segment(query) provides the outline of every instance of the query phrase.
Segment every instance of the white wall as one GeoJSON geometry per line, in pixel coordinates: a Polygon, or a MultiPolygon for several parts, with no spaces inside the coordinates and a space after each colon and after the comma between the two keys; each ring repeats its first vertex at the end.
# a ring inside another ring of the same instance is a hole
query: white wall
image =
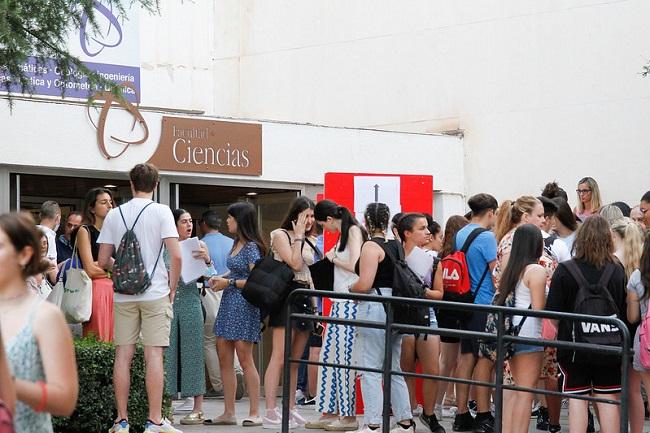
{"type": "Polygon", "coordinates": [[[466,153],[464,193],[491,192],[501,199],[528,193],[538,193],[546,181],[556,178],[570,192],[579,178],[588,175],[599,179],[605,202],[621,199],[635,203],[642,192],[650,188],[650,177],[645,166],[650,125],[650,81],[638,74],[650,56],[649,1],[639,0],[503,0],[488,2],[465,0],[412,1],[376,0],[309,2],[297,0],[233,0],[182,2],[162,1],[162,17],[143,17],[141,21],[154,29],[142,36],[144,100],[146,104],[198,109],[217,115],[420,132],[464,129],[466,153]]]}

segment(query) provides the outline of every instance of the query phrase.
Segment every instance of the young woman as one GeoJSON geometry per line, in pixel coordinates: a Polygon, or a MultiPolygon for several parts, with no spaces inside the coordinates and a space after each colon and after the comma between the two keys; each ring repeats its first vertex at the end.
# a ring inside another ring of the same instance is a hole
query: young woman
{"type": "MultiPolygon", "coordinates": [[[[515,308],[524,309],[543,310],[545,302],[547,272],[539,263],[544,247],[542,235],[538,226],[530,224],[519,225],[514,233],[510,258],[501,275],[500,283],[496,297],[496,305],[504,305],[506,299],[514,290],[515,308]]],[[[515,344],[513,357],[509,361],[510,371],[517,386],[532,388],[538,383],[544,352],[542,346],[515,344]]],[[[529,428],[533,394],[525,392],[514,392],[509,401],[508,410],[504,412],[503,431],[511,433],[526,433],[529,428]]],[[[521,325],[519,336],[534,339],[541,338],[541,318],[527,317],[522,325],[524,316],[513,316],[513,325],[521,325]]]]}
{"type": "Polygon", "coordinates": [[[430,254],[437,258],[439,255],[443,247],[444,239],[443,235],[442,228],[437,222],[433,220],[432,216],[428,214],[424,214],[427,221],[428,229],[430,234],[427,242],[422,248],[430,254]]]}
{"type": "Polygon", "coordinates": [[[497,212],[497,220],[495,228],[495,234],[498,244],[497,263],[493,273],[496,288],[498,289],[499,280],[508,260],[514,232],[517,227],[524,224],[533,224],[540,227],[544,221],[544,209],[543,205],[537,198],[530,196],[521,196],[516,201],[506,200],[504,201],[497,212]]]}
{"type": "MultiPolygon", "coordinates": [[[[167,390],[173,396],[180,392],[182,398],[193,397],[193,407],[191,412],[180,420],[180,424],[189,425],[203,424],[204,420],[202,409],[203,397],[205,390],[205,375],[203,341],[203,334],[196,331],[203,326],[203,317],[200,292],[197,288],[197,279],[187,282],[181,279],[178,284],[173,303],[173,317],[171,325],[170,343],[165,352],[165,369],[167,390]]],[[[179,241],[183,241],[191,237],[193,230],[193,222],[191,214],[183,209],[174,209],[173,214],[179,236],[179,241]]],[[[216,274],[206,245],[199,241],[200,250],[193,252],[194,258],[202,260],[206,263],[206,275],[216,274]]],[[[169,256],[166,250],[164,254],[165,263],[169,270],[169,256]]]]}
{"type": "MultiPolygon", "coordinates": [[[[308,265],[313,264],[315,249],[306,240],[314,230],[314,204],[309,198],[302,196],[294,199],[290,205],[288,212],[279,228],[271,232],[271,248],[275,259],[286,263],[294,272],[294,279],[292,283],[292,289],[309,288],[313,287],[308,265]]],[[[277,429],[281,427],[281,412],[277,405],[277,389],[283,368],[284,348],[284,341],[287,325],[285,321],[286,315],[286,307],[277,312],[272,312],[269,317],[269,325],[272,331],[272,351],[269,363],[264,377],[266,413],[262,420],[264,428],[277,429]]],[[[292,335],[291,357],[295,359],[301,358],[313,326],[313,322],[293,322],[291,331],[292,335]]],[[[290,367],[290,385],[291,394],[289,400],[290,404],[291,426],[305,426],[306,420],[295,410],[295,394],[297,383],[297,377],[299,364],[293,362],[290,367]]],[[[308,297],[301,297],[294,302],[293,311],[303,313],[313,311],[312,299],[308,297]]]]}
{"type": "Polygon", "coordinates": [[[8,361],[13,375],[17,400],[14,422],[16,432],[53,432],[50,415],[69,416],[75,408],[78,394],[78,378],[71,333],[60,310],[27,290],[25,281],[27,277],[44,272],[48,266],[39,255],[38,233],[29,215],[5,214],[0,216],[0,309],[0,329],[8,361]]]}
{"type": "Polygon", "coordinates": [[[45,272],[32,276],[28,277],[26,281],[28,289],[43,299],[47,298],[49,290],[56,284],[57,274],[57,266],[55,261],[48,258],[47,254],[49,246],[49,242],[46,234],[38,227],[39,241],[40,249],[38,253],[41,259],[47,262],[48,266],[45,272]]]}
{"type": "MultiPolygon", "coordinates": [[[[316,222],[326,231],[332,233],[341,233],[335,247],[326,253],[326,257],[334,264],[334,279],[333,288],[335,292],[349,293],[349,287],[357,281],[358,277],[355,273],[355,265],[359,258],[362,244],[366,237],[366,233],[347,208],[339,206],[330,200],[322,200],[315,206],[314,213],[316,222]]],[[[319,367],[315,410],[323,415],[317,420],[306,424],[306,428],[318,428],[346,430],[357,430],[356,413],[355,372],[351,370],[344,370],[328,367],[319,367]]],[[[320,356],[320,362],[350,364],[352,360],[352,351],[354,344],[355,328],[351,326],[332,324],[327,324],[320,356]]],[[[356,320],[358,304],[354,301],[339,299],[332,299],[331,317],[356,320]]]]}
{"type": "MultiPolygon", "coordinates": [[[[545,309],[552,311],[573,312],[578,288],[578,284],[568,269],[573,261],[588,282],[595,283],[599,281],[605,272],[612,272],[606,286],[618,308],[620,319],[625,321],[626,311],[625,274],[623,268],[615,263],[611,231],[606,221],[597,214],[586,220],[578,230],[575,242],[575,254],[574,259],[559,264],[553,276],[545,309]]],[[[599,355],[596,359],[593,354],[558,348],[558,361],[562,377],[562,390],[576,394],[589,395],[616,400],[620,391],[620,358],[599,355]]],[[[587,431],[587,401],[570,399],[569,408],[569,423],[571,431],[587,431]]],[[[601,432],[606,433],[618,432],[619,427],[619,410],[617,406],[597,403],[601,432]]],[[[573,325],[570,321],[559,321],[558,340],[565,341],[572,341],[573,325]]]]}
{"type": "Polygon", "coordinates": [[[235,350],[244,374],[244,378],[250,401],[249,417],[241,422],[244,427],[263,425],[259,413],[260,378],[253,359],[253,346],[260,340],[260,311],[243,298],[241,291],[255,263],[266,254],[266,247],[261,237],[257,222],[257,215],[253,205],[246,202],[239,202],[228,206],[226,224],[230,233],[235,235],[233,248],[227,260],[229,274],[225,277],[212,277],[209,282],[213,291],[224,290],[220,307],[215,322],[215,334],[217,338],[217,346],[223,384],[225,401],[223,414],[216,418],[205,420],[204,425],[236,425],[235,410],[236,377],[234,367],[235,350]]]}
{"type": "MultiPolygon", "coordinates": [[[[391,296],[394,265],[389,254],[397,255],[397,248],[393,241],[386,240],[390,212],[388,206],[382,203],[373,203],[368,205],[364,214],[366,225],[369,229],[372,241],[364,243],[358,264],[359,279],[349,288],[352,293],[379,293],[383,296],[391,296]]],[[[383,405],[382,378],[380,373],[363,372],[361,376],[361,387],[364,398],[364,426],[359,433],[375,433],[381,426],[383,405]]],[[[384,361],[385,331],[381,329],[358,328],[355,346],[357,357],[356,362],[366,367],[381,368],[384,361]]],[[[395,375],[391,376],[391,402],[394,420],[397,420],[397,426],[390,431],[394,433],[415,433],[415,425],[412,416],[407,386],[402,376],[395,375]]],[[[382,303],[363,301],[358,303],[358,312],[357,319],[382,322],[387,318],[382,303]]],[[[400,371],[401,334],[394,333],[391,337],[392,364],[392,371],[400,371]]]]}
{"type": "MultiPolygon", "coordinates": [[[[645,318],[649,307],[650,293],[650,242],[646,241],[643,247],[642,254],[638,268],[634,270],[629,278],[627,286],[627,306],[628,322],[633,323],[639,323],[645,318]]],[[[643,432],[644,416],[644,410],[641,392],[641,382],[646,390],[650,389],[650,370],[643,368],[639,359],[640,347],[640,336],[637,328],[633,342],[634,348],[633,367],[634,373],[630,372],[629,392],[630,404],[630,433],[639,433],[643,432]]]]}
{"type": "MultiPolygon", "coordinates": [[[[612,237],[615,250],[614,254],[623,266],[628,280],[628,312],[632,307],[638,317],[638,303],[639,297],[635,296],[636,292],[629,289],[629,282],[633,281],[632,276],[640,267],[642,254],[644,249],[644,236],[643,229],[629,218],[624,217],[615,221],[611,225],[612,237]]],[[[642,431],[645,414],[645,410],[641,393],[642,375],[634,367],[633,363],[629,376],[628,396],[629,400],[629,419],[632,433],[638,433],[642,431]]],[[[636,335],[636,320],[630,320],[630,335],[636,335]]]]}
{"type": "MultiPolygon", "coordinates": [[[[446,377],[455,377],[454,371],[459,357],[460,339],[455,337],[441,336],[440,371],[440,375],[446,377]]],[[[457,232],[470,222],[462,215],[454,215],[447,220],[443,240],[443,245],[438,257],[442,259],[455,251],[454,245],[457,232]]],[[[436,402],[435,412],[438,418],[449,417],[455,416],[455,384],[450,382],[448,385],[439,387],[436,402]]],[[[436,316],[439,328],[456,329],[461,329],[462,324],[457,320],[449,316],[445,310],[439,310],[436,316]]],[[[442,269],[438,266],[434,278],[434,290],[443,292],[442,273],[442,269]]]]}
{"type": "Polygon", "coordinates": [[[575,215],[568,204],[567,201],[561,198],[556,198],[552,200],[557,206],[559,211],[555,214],[554,225],[554,231],[562,241],[564,241],[572,257],[574,254],[574,250],[573,246],[575,241],[576,232],[578,228],[578,222],[575,215]]]}
{"type": "Polygon", "coordinates": [[[598,214],[600,215],[611,225],[618,220],[625,217],[620,208],[612,204],[609,204],[604,206],[599,209],[598,214]]]}
{"type": "Polygon", "coordinates": [[[71,233],[71,245],[76,245],[84,270],[93,281],[92,295],[92,313],[89,322],[83,323],[83,336],[94,334],[99,341],[113,341],[113,283],[105,270],[99,267],[97,263],[99,248],[97,241],[106,216],[113,207],[113,197],[111,192],[107,189],[99,187],[88,191],[85,198],[84,215],[84,224],[71,233]]]}
{"type": "MultiPolygon", "coordinates": [[[[438,335],[404,335],[402,341],[401,358],[400,362],[402,370],[408,372],[415,372],[416,356],[420,363],[424,374],[439,375],[439,363],[440,341],[438,335]]],[[[424,214],[407,213],[400,220],[398,226],[399,237],[402,241],[406,260],[409,265],[413,252],[425,246],[430,240],[429,224],[424,214]]],[[[434,412],[436,399],[438,391],[438,382],[434,380],[423,380],[422,387],[424,401],[422,411],[419,415],[419,419],[434,433],[444,432],[434,412]]],[[[427,298],[435,300],[441,300],[443,295],[442,290],[432,290],[432,277],[433,265],[425,275],[420,275],[418,271],[414,270],[428,287],[426,291],[427,298]]],[[[415,378],[406,378],[412,409],[417,406],[415,391],[415,378]]],[[[438,327],[433,308],[430,312],[432,329],[438,327]]]]}
{"type": "Polygon", "coordinates": [[[585,177],[579,180],[576,191],[578,202],[578,204],[574,210],[576,217],[583,222],[589,217],[598,213],[602,205],[602,203],[599,188],[597,183],[592,177],[585,177]]]}

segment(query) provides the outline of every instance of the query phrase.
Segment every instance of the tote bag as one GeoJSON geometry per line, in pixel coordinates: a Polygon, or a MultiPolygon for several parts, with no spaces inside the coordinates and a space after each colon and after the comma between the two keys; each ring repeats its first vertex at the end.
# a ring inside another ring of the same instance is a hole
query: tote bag
{"type": "Polygon", "coordinates": [[[92,311],[92,280],[83,269],[81,262],[78,258],[74,261],[77,251],[76,241],[75,243],[69,269],[64,270],[63,283],[63,294],[61,304],[61,309],[65,316],[68,323],[80,323],[87,322],[90,318],[92,311]]]}

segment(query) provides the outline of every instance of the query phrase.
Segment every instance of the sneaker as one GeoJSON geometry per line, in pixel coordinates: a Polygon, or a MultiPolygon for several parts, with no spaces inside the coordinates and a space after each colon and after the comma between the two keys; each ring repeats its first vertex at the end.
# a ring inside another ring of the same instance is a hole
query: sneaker
{"type": "Polygon", "coordinates": [[[473,417],[474,416],[475,418],[477,411],[477,404],[475,400],[469,400],[467,405],[469,410],[473,417]]]}
{"type": "Polygon", "coordinates": [[[595,433],[595,431],[594,420],[592,411],[588,408],[588,420],[587,433],[595,433]]]}
{"type": "Polygon", "coordinates": [[[183,433],[181,430],[174,428],[168,420],[163,418],[162,423],[160,424],[156,424],[149,420],[146,421],[145,426],[144,433],[183,433]]]}
{"type": "Polygon", "coordinates": [[[192,397],[188,397],[180,403],[175,405],[173,405],[173,411],[174,415],[182,414],[187,413],[192,411],[194,407],[194,398],[192,397]]]}
{"type": "Polygon", "coordinates": [[[440,404],[436,404],[434,408],[434,414],[436,415],[437,419],[441,419],[443,418],[442,409],[443,411],[443,406],[440,404]]]}
{"type": "Polygon", "coordinates": [[[531,418],[535,418],[538,417],[540,407],[542,407],[540,403],[538,402],[536,402],[533,406],[532,410],[531,411],[531,418]]]}
{"type": "Polygon", "coordinates": [[[415,433],[416,429],[416,425],[414,421],[411,420],[411,425],[407,428],[402,427],[398,422],[390,431],[390,433],[415,433]]]}
{"type": "Polygon", "coordinates": [[[419,416],[419,420],[433,433],[446,433],[445,429],[440,425],[436,416],[435,413],[431,415],[427,415],[423,413],[419,416]]]}
{"type": "Polygon", "coordinates": [[[453,418],[456,414],[458,410],[459,409],[455,406],[442,406],[442,417],[439,418],[453,418]]]}
{"type": "Polygon", "coordinates": [[[491,416],[487,416],[480,419],[478,416],[475,420],[472,432],[475,433],[494,433],[494,418],[491,416]]]}
{"type": "Polygon", "coordinates": [[[203,424],[205,419],[204,420],[203,412],[198,411],[200,412],[193,412],[187,415],[180,420],[180,424],[183,425],[199,425],[203,424]]]}
{"type": "Polygon", "coordinates": [[[549,427],[549,419],[548,410],[546,407],[540,406],[538,410],[538,414],[537,418],[536,425],[537,430],[546,431],[548,431],[549,427]]]}
{"type": "Polygon", "coordinates": [[[305,399],[305,396],[302,390],[298,389],[295,394],[295,400],[296,404],[300,404],[298,402],[305,399]]]}
{"type": "Polygon", "coordinates": [[[352,433],[381,433],[381,426],[376,429],[371,429],[368,425],[364,425],[363,427],[358,430],[357,430],[352,433]]]}
{"type": "Polygon", "coordinates": [[[291,410],[290,411],[290,420],[294,422],[299,427],[304,427],[307,421],[295,408],[291,410]]]}
{"type": "Polygon", "coordinates": [[[108,433],[129,433],[130,426],[127,420],[126,419],[122,419],[117,422],[113,424],[113,426],[109,429],[108,433]]]}
{"type": "MultiPolygon", "coordinates": [[[[267,410],[266,416],[262,417],[262,424],[264,429],[281,429],[282,425],[282,415],[278,407],[271,410],[267,410]]],[[[292,416],[290,416],[289,423],[289,429],[294,429],[298,427],[292,416]]]]}
{"type": "Polygon", "coordinates": [[[316,401],[316,397],[312,397],[304,400],[303,401],[301,405],[303,406],[307,406],[314,405],[316,404],[315,399],[316,401]]]}
{"type": "Polygon", "coordinates": [[[469,411],[461,414],[457,413],[454,418],[454,421],[452,426],[452,430],[458,432],[463,432],[472,431],[474,423],[474,419],[469,411]]]}
{"type": "Polygon", "coordinates": [[[237,372],[236,375],[237,383],[235,399],[238,401],[242,399],[245,393],[245,384],[243,374],[242,372],[237,372]]]}
{"type": "Polygon", "coordinates": [[[423,409],[422,405],[418,404],[417,405],[413,410],[412,408],[412,415],[413,417],[417,417],[421,415],[423,413],[423,409]]]}
{"type": "Polygon", "coordinates": [[[561,433],[561,426],[559,425],[549,425],[548,431],[552,433],[561,433]]]}

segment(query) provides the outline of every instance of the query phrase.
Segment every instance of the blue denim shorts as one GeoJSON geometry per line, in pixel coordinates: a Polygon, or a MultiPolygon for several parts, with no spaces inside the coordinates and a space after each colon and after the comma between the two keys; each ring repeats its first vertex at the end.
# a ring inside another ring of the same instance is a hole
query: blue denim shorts
{"type": "Polygon", "coordinates": [[[523,354],[527,353],[542,352],[545,348],[542,346],[531,345],[525,344],[520,344],[516,343],[514,346],[514,355],[523,354]]]}

